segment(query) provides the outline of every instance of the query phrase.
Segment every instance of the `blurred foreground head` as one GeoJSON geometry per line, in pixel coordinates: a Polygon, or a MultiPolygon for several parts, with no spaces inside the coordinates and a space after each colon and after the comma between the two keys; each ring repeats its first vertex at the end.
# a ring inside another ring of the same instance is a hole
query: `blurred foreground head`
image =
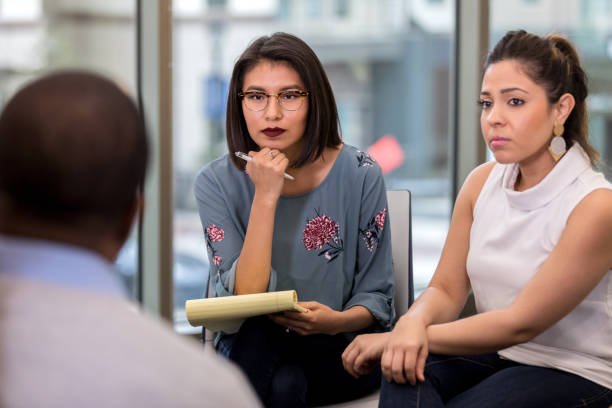
{"type": "Polygon", "coordinates": [[[0,233],[71,241],[70,235],[109,235],[126,235],[140,202],[139,187],[144,181],[148,154],[148,146],[144,122],[134,101],[112,82],[98,75],[76,71],[67,71],[52,74],[31,82],[11,98],[0,115],[0,233]]]}

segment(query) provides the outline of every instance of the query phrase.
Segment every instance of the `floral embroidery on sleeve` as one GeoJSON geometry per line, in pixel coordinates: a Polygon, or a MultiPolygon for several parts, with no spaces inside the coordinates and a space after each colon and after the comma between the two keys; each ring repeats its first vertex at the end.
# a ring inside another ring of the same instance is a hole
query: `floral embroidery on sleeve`
{"type": "Polygon", "coordinates": [[[303,232],[303,244],[308,251],[315,250],[320,250],[317,255],[319,256],[323,255],[329,262],[336,258],[343,250],[343,240],[338,236],[339,224],[327,215],[319,215],[319,211],[315,210],[317,216],[307,221],[306,225],[303,232]]]}
{"type": "Polygon", "coordinates": [[[370,221],[365,228],[359,230],[361,235],[365,242],[366,248],[371,252],[377,249],[378,244],[380,240],[386,219],[387,210],[388,209],[384,208],[375,215],[370,221]]]}
{"type": "Polygon", "coordinates": [[[222,256],[216,255],[216,251],[212,244],[214,242],[221,242],[224,238],[224,233],[223,229],[219,228],[214,224],[212,224],[207,227],[205,231],[206,239],[206,244],[208,249],[211,253],[212,257],[212,261],[214,265],[219,266],[222,261],[222,256]]]}
{"type": "Polygon", "coordinates": [[[373,166],[375,163],[374,159],[371,156],[364,152],[358,150],[357,153],[358,167],[362,167],[373,166]]]}

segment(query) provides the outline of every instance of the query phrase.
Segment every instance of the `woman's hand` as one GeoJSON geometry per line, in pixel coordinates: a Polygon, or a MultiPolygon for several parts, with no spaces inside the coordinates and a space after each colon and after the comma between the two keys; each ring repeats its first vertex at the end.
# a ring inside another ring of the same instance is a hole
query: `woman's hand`
{"type": "Polygon", "coordinates": [[[428,354],[428,342],[426,326],[419,319],[403,316],[397,323],[390,335],[384,349],[381,359],[381,369],[384,376],[387,380],[402,384],[408,382],[413,385],[418,381],[425,381],[424,371],[426,359],[428,354]]]}
{"type": "Polygon", "coordinates": [[[278,324],[301,335],[322,334],[336,334],[341,331],[337,322],[339,321],[341,312],[336,311],[325,305],[314,301],[308,302],[299,302],[299,305],[307,309],[307,312],[286,312],[270,315],[271,319],[278,324]]]}
{"type": "Polygon", "coordinates": [[[245,169],[246,172],[255,185],[256,193],[277,199],[281,194],[284,183],[284,173],[289,164],[289,159],[281,152],[277,150],[264,147],[258,152],[251,151],[247,154],[253,159],[247,163],[245,169]]]}
{"type": "Polygon", "coordinates": [[[391,333],[387,332],[385,333],[374,333],[359,335],[348,345],[342,355],[343,365],[346,371],[351,375],[356,378],[362,375],[369,373],[375,365],[379,362],[386,344],[391,333]]]}

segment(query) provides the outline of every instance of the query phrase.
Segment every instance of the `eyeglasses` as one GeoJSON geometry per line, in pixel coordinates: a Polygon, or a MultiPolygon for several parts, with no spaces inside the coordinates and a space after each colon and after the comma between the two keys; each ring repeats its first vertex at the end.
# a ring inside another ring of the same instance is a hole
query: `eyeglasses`
{"type": "Polygon", "coordinates": [[[282,109],[289,111],[294,111],[299,110],[303,103],[303,98],[308,96],[310,92],[298,90],[288,90],[280,92],[277,94],[270,94],[259,91],[250,91],[237,93],[239,97],[243,98],[246,108],[252,111],[261,111],[267,108],[270,97],[276,97],[282,109]]]}

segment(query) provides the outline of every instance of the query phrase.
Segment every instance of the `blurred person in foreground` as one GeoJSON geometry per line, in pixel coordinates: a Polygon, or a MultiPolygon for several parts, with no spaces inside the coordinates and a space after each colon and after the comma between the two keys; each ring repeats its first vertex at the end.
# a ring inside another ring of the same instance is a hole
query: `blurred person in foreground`
{"type": "Polygon", "coordinates": [[[142,315],[128,299],[113,268],[113,262],[127,238],[136,215],[142,207],[142,196],[138,191],[145,178],[148,150],[145,127],[135,103],[113,83],[97,75],[73,70],[48,75],[25,86],[8,102],[0,116],[0,407],[92,407],[101,406],[124,407],[259,406],[257,399],[239,370],[215,355],[202,351],[195,342],[181,339],[164,323],[142,315]]]}
{"type": "Polygon", "coordinates": [[[384,407],[609,407],[612,400],[612,185],[594,167],[598,154],[588,141],[586,100],[588,91],[585,73],[573,44],[560,35],[539,36],[522,31],[510,31],[495,45],[484,66],[480,97],[482,135],[496,160],[480,165],[468,176],[457,199],[445,247],[431,283],[389,334],[359,336],[344,352],[344,365],[353,375],[362,375],[373,362],[380,361],[383,374],[380,405],[384,407]],[[471,289],[474,294],[478,314],[457,320],[471,289]]]}

